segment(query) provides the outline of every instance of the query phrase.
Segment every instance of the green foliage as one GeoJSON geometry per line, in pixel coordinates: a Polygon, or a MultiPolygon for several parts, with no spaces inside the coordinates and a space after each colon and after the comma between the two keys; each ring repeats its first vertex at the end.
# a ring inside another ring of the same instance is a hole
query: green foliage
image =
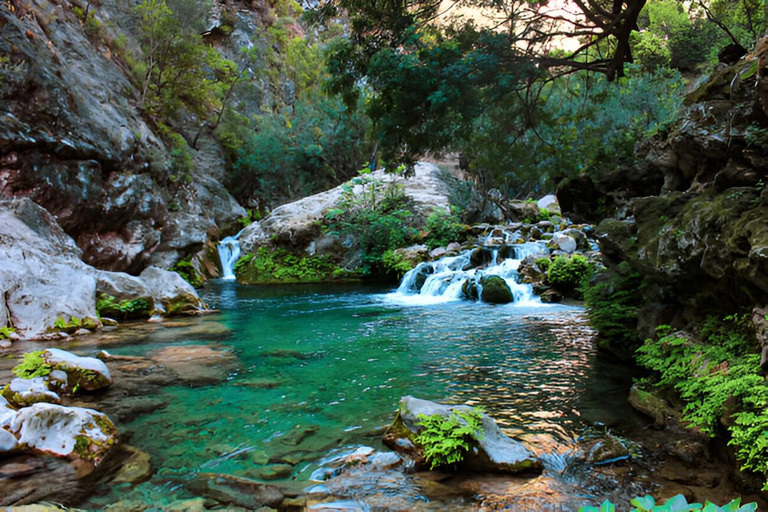
{"type": "MultiPolygon", "coordinates": [[[[338,208],[328,211],[325,216],[326,230],[331,234],[354,238],[363,252],[362,274],[386,274],[388,270],[382,259],[384,254],[392,250],[407,246],[415,240],[419,232],[408,224],[413,215],[407,207],[406,197],[396,175],[387,182],[371,174],[370,169],[364,168],[357,177],[342,185],[342,195],[338,208]]],[[[403,174],[404,168],[400,167],[395,174],[403,174]]]]}
{"type": "Polygon", "coordinates": [[[220,108],[223,96],[239,75],[236,63],[223,58],[215,49],[206,45],[200,36],[205,18],[210,10],[210,3],[191,0],[142,0],[134,9],[138,24],[140,42],[145,60],[134,65],[134,71],[142,86],[140,102],[143,109],[152,118],[167,119],[183,105],[193,113],[204,119],[220,108]]]}
{"type": "Polygon", "coordinates": [[[384,270],[389,273],[394,274],[399,281],[405,274],[413,268],[413,265],[409,262],[404,260],[401,254],[396,254],[393,250],[389,249],[382,254],[381,259],[384,270]]]}
{"type": "Polygon", "coordinates": [[[258,198],[262,213],[273,206],[328,189],[352,177],[367,158],[370,148],[365,136],[369,126],[368,120],[355,109],[350,109],[338,99],[317,96],[299,100],[292,106],[251,119],[237,121],[234,116],[229,116],[222,127],[232,166],[227,178],[227,185],[239,199],[258,198]]]}
{"type": "Polygon", "coordinates": [[[634,159],[634,145],[673,121],[680,107],[684,90],[682,78],[679,73],[666,69],[644,74],[637,66],[628,66],[627,77],[610,83],[602,75],[576,74],[556,79],[548,83],[536,84],[536,105],[528,105],[509,99],[496,108],[474,118],[471,135],[459,149],[468,162],[470,176],[486,188],[497,187],[506,196],[512,197],[543,189],[554,189],[557,179],[586,173],[592,176],[605,172],[612,172],[634,159]],[[511,119],[519,119],[520,129],[512,130],[508,128],[511,119]]]}
{"type": "Polygon", "coordinates": [[[431,469],[441,466],[450,466],[462,461],[471,447],[471,443],[482,439],[482,410],[475,409],[471,411],[453,411],[447,416],[437,414],[429,416],[420,414],[418,426],[422,429],[415,439],[415,443],[423,448],[426,459],[430,464],[431,469]]]}
{"type": "Polygon", "coordinates": [[[17,331],[14,327],[4,326],[0,328],[0,340],[5,339],[10,339],[11,335],[17,332],[17,331]]]}
{"type": "Polygon", "coordinates": [[[265,247],[260,247],[254,255],[248,255],[239,259],[235,266],[235,272],[239,279],[247,283],[292,283],[329,281],[341,277],[348,277],[347,273],[333,264],[327,256],[296,255],[284,249],[277,249],[271,250],[265,247]]]}
{"type": "Polygon", "coordinates": [[[128,319],[145,317],[149,316],[150,312],[149,303],[144,299],[139,298],[130,300],[116,301],[114,296],[104,294],[100,294],[97,298],[96,305],[97,315],[111,318],[128,319]]]}
{"type": "Polygon", "coordinates": [[[45,361],[42,355],[44,351],[40,350],[24,354],[22,361],[11,370],[18,377],[24,379],[31,379],[37,377],[43,377],[48,375],[52,370],[52,366],[45,361]]]}
{"type": "Polygon", "coordinates": [[[640,342],[637,333],[637,309],[641,302],[641,294],[644,284],[641,274],[631,270],[625,262],[620,265],[616,271],[605,271],[594,279],[591,286],[585,288],[584,297],[587,307],[587,312],[591,326],[598,331],[598,346],[622,354],[632,354],[640,342]]]}
{"type": "Polygon", "coordinates": [[[174,271],[177,273],[191,285],[196,288],[201,288],[203,284],[203,278],[198,270],[191,261],[191,257],[189,256],[174,264],[169,270],[174,271]]]}
{"type": "Polygon", "coordinates": [[[556,257],[549,266],[547,273],[547,279],[548,283],[563,293],[571,293],[577,291],[587,283],[591,273],[591,267],[586,257],[578,254],[569,257],[562,255],[556,257]]]}
{"type": "Polygon", "coordinates": [[[701,326],[698,336],[703,342],[662,328],[658,339],[648,339],[638,350],[637,362],[657,373],[657,385],[676,391],[685,403],[684,420],[704,433],[714,436],[721,421],[725,423],[731,437],[729,444],[735,446],[742,468],[766,474],[768,470],[768,386],[760,373],[758,347],[748,315],[730,315],[721,320],[710,318],[701,326]],[[734,421],[723,421],[730,418],[734,421]]]}
{"type": "MultiPolygon", "coordinates": [[[[757,504],[753,503],[741,505],[741,498],[737,498],[723,506],[718,506],[708,501],[704,504],[698,503],[688,503],[686,498],[681,494],[669,498],[664,504],[657,504],[652,496],[648,495],[642,497],[638,497],[631,500],[632,507],[631,512],[687,512],[691,511],[712,512],[755,512],[757,509],[757,504]]],[[[609,500],[605,500],[599,507],[588,506],[579,508],[579,512],[613,512],[617,509],[609,500]]]]}
{"type": "Polygon", "coordinates": [[[426,228],[428,232],[425,238],[425,244],[431,249],[438,247],[443,247],[452,242],[462,242],[466,236],[466,230],[459,217],[457,209],[451,207],[451,211],[447,211],[443,209],[436,209],[426,218],[426,228]]]}
{"type": "Polygon", "coordinates": [[[535,263],[541,271],[546,272],[549,268],[552,262],[549,258],[545,257],[541,257],[536,259],[535,263]]]}

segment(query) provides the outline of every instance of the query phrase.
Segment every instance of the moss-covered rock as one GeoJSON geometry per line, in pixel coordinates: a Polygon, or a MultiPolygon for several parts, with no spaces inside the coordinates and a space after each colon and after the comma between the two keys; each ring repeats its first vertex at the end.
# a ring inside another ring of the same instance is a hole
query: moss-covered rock
{"type": "Polygon", "coordinates": [[[103,460],[117,442],[117,429],[107,416],[94,410],[75,407],[65,407],[58,405],[43,403],[38,403],[18,411],[9,425],[9,430],[17,436],[20,445],[36,451],[70,459],[81,459],[97,465],[103,460]]]}
{"type": "Polygon", "coordinates": [[[55,372],[63,372],[66,376],[66,383],[60,386],[62,390],[72,393],[79,391],[95,391],[109,386],[113,383],[109,370],[105,363],[99,359],[88,357],[81,357],[60,349],[45,349],[42,353],[42,357],[46,364],[50,366],[49,381],[53,384],[58,381],[51,380],[51,376],[56,376],[55,372]]]}
{"type": "Polygon", "coordinates": [[[514,298],[511,289],[504,279],[495,275],[489,275],[480,279],[479,283],[481,287],[480,300],[487,303],[498,304],[506,304],[514,301],[514,298]]]}
{"type": "MultiPolygon", "coordinates": [[[[473,436],[472,445],[457,465],[459,469],[513,474],[542,472],[542,462],[521,443],[503,434],[494,420],[486,414],[481,414],[481,427],[482,431],[473,436]]],[[[406,454],[415,459],[417,466],[421,468],[428,468],[422,447],[418,443],[417,438],[422,429],[421,424],[422,418],[437,415],[448,417],[456,411],[466,413],[475,411],[469,406],[447,406],[407,396],[401,398],[395,419],[385,434],[383,441],[385,445],[397,452],[406,454]]]]}

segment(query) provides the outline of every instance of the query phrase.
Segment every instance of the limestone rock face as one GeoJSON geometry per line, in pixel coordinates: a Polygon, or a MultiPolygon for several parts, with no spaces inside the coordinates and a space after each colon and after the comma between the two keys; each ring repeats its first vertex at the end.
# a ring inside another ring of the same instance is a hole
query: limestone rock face
{"type": "MultiPolygon", "coordinates": [[[[261,247],[270,247],[279,246],[318,255],[326,254],[333,257],[348,251],[355,242],[350,240],[329,241],[320,228],[327,211],[337,208],[342,197],[342,188],[340,186],[328,191],[310,196],[274,209],[267,217],[246,227],[240,238],[240,244],[244,254],[253,254],[261,247]]],[[[407,179],[402,179],[381,171],[374,172],[369,176],[384,183],[382,189],[395,180],[403,186],[403,191],[411,205],[416,217],[422,222],[437,208],[449,209],[453,183],[435,165],[427,163],[418,163],[415,167],[415,175],[407,179]]],[[[362,188],[359,184],[354,190],[358,194],[362,192],[362,188]]]]}
{"type": "MultiPolygon", "coordinates": [[[[92,42],[71,7],[55,1],[41,0],[25,5],[30,15],[17,17],[10,9],[0,9],[0,52],[12,59],[0,87],[0,197],[13,198],[28,197],[49,210],[83,251],[83,260],[100,269],[138,273],[150,264],[166,264],[199,250],[213,232],[245,213],[211,172],[224,159],[221,147],[209,137],[201,137],[189,188],[168,180],[173,173],[170,151],[144,120],[133,98],[140,94],[108,47],[92,42]]],[[[136,45],[130,26],[133,21],[121,4],[104,4],[93,10],[105,39],[123,38],[129,47],[136,45]]]]}
{"type": "Polygon", "coordinates": [[[94,410],[43,403],[38,403],[18,411],[9,426],[9,430],[18,437],[19,444],[41,452],[72,459],[80,459],[91,462],[97,466],[117,441],[117,430],[109,419],[105,415],[94,410]]]}
{"type": "MultiPolygon", "coordinates": [[[[470,470],[509,473],[541,472],[542,468],[541,461],[523,445],[503,434],[496,423],[490,416],[482,414],[482,434],[460,464],[461,468],[470,470]]],[[[397,417],[385,436],[384,444],[397,452],[412,456],[420,451],[419,447],[414,445],[413,440],[421,430],[419,415],[429,416],[436,415],[448,417],[454,411],[472,411],[472,407],[462,406],[447,406],[409,396],[401,398],[397,417]]]]}
{"type": "Polygon", "coordinates": [[[82,320],[89,319],[91,324],[98,327],[99,323],[96,312],[96,293],[100,292],[122,299],[146,298],[159,312],[175,313],[203,306],[194,289],[176,273],[149,267],[139,278],[127,274],[96,270],[81,260],[82,251],[57,223],[51,214],[27,198],[21,199],[0,201],[0,325],[12,325],[23,337],[36,337],[50,331],[59,318],[67,321],[72,317],[82,320]]]}

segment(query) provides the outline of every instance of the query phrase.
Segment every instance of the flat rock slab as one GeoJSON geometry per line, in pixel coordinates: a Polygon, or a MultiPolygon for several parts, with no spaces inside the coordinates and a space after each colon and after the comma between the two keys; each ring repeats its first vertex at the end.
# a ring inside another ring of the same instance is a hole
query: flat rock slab
{"type": "Polygon", "coordinates": [[[149,357],[173,371],[182,380],[191,385],[201,386],[217,384],[227,379],[230,373],[238,368],[239,363],[234,353],[230,350],[218,345],[175,345],[166,347],[150,353],[149,357]]]}
{"type": "Polygon", "coordinates": [[[224,474],[206,473],[200,473],[192,480],[186,484],[187,489],[194,494],[215,500],[223,504],[229,504],[254,510],[263,507],[269,507],[276,508],[283,502],[284,496],[280,489],[274,486],[239,477],[224,474]]]}

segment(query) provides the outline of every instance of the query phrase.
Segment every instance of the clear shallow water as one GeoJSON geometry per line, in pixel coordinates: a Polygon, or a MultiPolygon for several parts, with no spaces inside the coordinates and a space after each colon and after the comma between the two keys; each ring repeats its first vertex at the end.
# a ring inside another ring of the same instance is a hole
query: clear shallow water
{"type": "Polygon", "coordinates": [[[186,497],[180,483],[197,471],[218,472],[258,478],[266,459],[295,462],[288,480],[305,481],[320,458],[335,447],[356,444],[380,446],[381,428],[392,420],[399,398],[407,394],[448,403],[465,403],[484,406],[508,433],[548,433],[565,444],[594,422],[617,426],[628,419],[624,370],[599,361],[580,308],[551,305],[532,307],[456,302],[427,305],[402,305],[386,290],[373,287],[328,285],[268,287],[243,287],[231,282],[218,282],[205,289],[206,300],[222,313],[201,321],[218,320],[232,331],[227,337],[185,339],[184,329],[167,329],[151,334],[141,344],[109,348],[114,354],[139,355],[176,343],[222,343],[234,349],[241,369],[225,383],[207,388],[168,387],[162,393],[169,406],[119,427],[135,431],[131,444],[151,454],[158,471],[153,479],[132,489],[118,488],[87,503],[93,507],[123,499],[139,499],[156,503],[186,497]]]}

